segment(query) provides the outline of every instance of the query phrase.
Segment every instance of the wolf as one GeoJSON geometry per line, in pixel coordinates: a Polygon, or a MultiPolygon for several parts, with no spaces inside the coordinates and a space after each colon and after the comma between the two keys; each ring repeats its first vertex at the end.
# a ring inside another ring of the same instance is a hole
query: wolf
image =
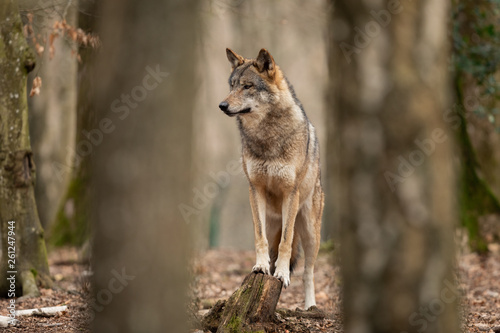
{"type": "Polygon", "coordinates": [[[314,286],[314,267],[320,244],[320,233],[324,199],[320,178],[320,161],[318,140],[315,129],[309,120],[291,85],[267,49],[261,49],[256,59],[245,59],[227,47],[226,51],[232,70],[229,79],[230,93],[218,106],[227,115],[236,119],[241,136],[242,148],[242,166],[249,183],[249,193],[254,227],[256,263],[252,271],[273,275],[282,281],[285,288],[290,284],[290,274],[297,260],[300,240],[304,252],[305,260],[305,269],[303,277],[306,309],[316,305],[314,286]]]}

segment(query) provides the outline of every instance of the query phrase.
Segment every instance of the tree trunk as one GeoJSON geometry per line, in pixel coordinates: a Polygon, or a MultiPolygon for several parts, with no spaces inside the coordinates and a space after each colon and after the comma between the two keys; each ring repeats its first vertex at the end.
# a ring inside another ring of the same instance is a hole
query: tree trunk
{"type": "Polygon", "coordinates": [[[339,172],[336,183],[341,230],[341,246],[345,332],[459,332],[456,308],[457,296],[453,276],[455,209],[455,181],[452,156],[452,136],[443,120],[443,112],[450,107],[448,70],[449,48],[447,41],[447,19],[450,4],[444,0],[430,0],[407,2],[382,1],[377,4],[356,0],[352,1],[337,1],[331,21],[331,38],[330,63],[332,82],[332,106],[334,113],[328,122],[336,125],[335,138],[329,142],[339,142],[338,160],[334,164],[339,172]]]}
{"type": "Polygon", "coordinates": [[[219,316],[217,333],[244,333],[268,331],[273,328],[276,321],[275,311],[281,292],[282,286],[282,282],[271,276],[260,273],[250,273],[244,280],[240,288],[236,290],[225,304],[223,308],[216,306],[213,308],[220,313],[210,313],[206,318],[210,318],[219,316]]]}
{"type": "Polygon", "coordinates": [[[188,268],[190,248],[189,228],[178,206],[192,202],[193,114],[197,80],[195,73],[198,17],[197,1],[149,0],[142,1],[130,0],[122,1],[118,7],[115,1],[101,1],[100,30],[102,45],[95,70],[96,112],[95,124],[90,131],[100,140],[98,146],[89,141],[85,144],[87,156],[93,159],[91,168],[94,245],[95,299],[91,305],[95,313],[94,332],[187,332],[187,289],[189,282],[188,268]]]}
{"type": "MultiPolygon", "coordinates": [[[[55,222],[52,226],[50,232],[51,243],[57,246],[68,244],[79,246],[90,243],[90,182],[89,178],[90,160],[89,156],[82,157],[77,155],[75,148],[69,151],[73,154],[64,160],[59,160],[57,165],[64,176],[71,174],[71,179],[65,196],[58,210],[55,222]]],[[[81,60],[78,65],[76,127],[76,144],[88,141],[88,135],[93,128],[95,116],[95,91],[93,73],[93,68],[98,50],[84,46],[78,50],[81,60]]],[[[79,28],[90,34],[97,34],[95,15],[98,11],[98,2],[79,1],[79,15],[78,20],[79,28]]],[[[91,253],[84,253],[85,257],[91,253]]]]}
{"type": "MultiPolygon", "coordinates": [[[[36,7],[33,23],[34,34],[48,38],[45,44],[39,39],[39,43],[44,46],[45,50],[41,56],[37,56],[37,65],[34,72],[43,79],[43,85],[40,95],[29,99],[30,117],[30,131],[35,160],[37,167],[37,183],[35,187],[35,193],[38,206],[39,215],[42,225],[49,235],[59,209],[67,192],[72,173],[71,161],[75,145],[77,94],[77,58],[74,52],[76,43],[63,36],[55,39],[53,45],[55,49],[52,60],[50,54],[49,37],[55,22],[64,20],[74,27],[78,26],[77,12],[78,2],[74,0],[70,1],[48,1],[30,0],[25,3],[27,11],[36,7]]],[[[30,78],[35,77],[33,73],[30,78]]]]}
{"type": "MultiPolygon", "coordinates": [[[[0,6],[0,71],[1,75],[0,86],[0,214],[1,236],[0,295],[6,295],[8,288],[7,271],[17,271],[16,287],[21,287],[24,295],[38,295],[38,287],[33,281],[37,280],[50,285],[49,271],[43,231],[38,216],[34,193],[35,171],[29,137],[28,115],[26,85],[27,74],[34,66],[34,57],[27,44],[22,32],[22,26],[17,4],[14,0],[6,0],[0,6]],[[8,265],[8,246],[14,245],[7,242],[13,240],[8,238],[8,227],[14,225],[15,239],[15,248],[16,256],[15,267],[8,265]],[[9,225],[9,220],[14,222],[9,225]]],[[[21,290],[16,288],[16,296],[21,296],[21,290]]]]}
{"type": "MultiPolygon", "coordinates": [[[[460,120],[458,124],[457,133],[462,168],[460,174],[460,216],[462,225],[467,229],[469,240],[469,245],[473,251],[484,253],[488,251],[488,245],[484,235],[481,231],[480,218],[488,214],[493,213],[500,214],[500,204],[494,193],[493,193],[484,177],[480,177],[485,173],[479,172],[482,168],[479,162],[468,130],[468,115],[473,112],[464,108],[459,108],[455,111],[460,120]]],[[[460,103],[465,103],[464,90],[460,81],[467,75],[459,71],[457,74],[456,85],[457,98],[460,103]]]]}
{"type": "Polygon", "coordinates": [[[481,224],[481,219],[490,214],[497,214],[500,218],[500,203],[498,199],[500,191],[500,175],[498,171],[500,163],[500,132],[495,134],[495,126],[486,119],[482,119],[474,113],[480,109],[492,109],[496,107],[497,99],[493,94],[487,95],[488,86],[484,83],[490,80],[478,78],[489,72],[486,68],[494,66],[495,60],[483,54],[480,61],[476,60],[477,55],[470,51],[465,53],[463,48],[476,49],[480,46],[487,50],[492,43],[487,37],[484,42],[478,34],[478,30],[489,22],[498,29],[494,12],[497,8],[497,4],[486,2],[479,3],[469,0],[453,1],[454,25],[453,31],[455,67],[456,72],[454,77],[457,99],[453,112],[449,117],[453,122],[453,126],[457,133],[459,145],[462,169],[460,175],[460,214],[462,225],[468,230],[469,242],[472,250],[479,252],[484,252],[488,251],[484,228],[491,233],[497,233],[496,237],[500,237],[500,228],[485,228],[481,224]],[[475,74],[471,74],[471,68],[463,63],[474,63],[475,74]],[[492,13],[487,16],[480,15],[481,11],[492,13]]]}

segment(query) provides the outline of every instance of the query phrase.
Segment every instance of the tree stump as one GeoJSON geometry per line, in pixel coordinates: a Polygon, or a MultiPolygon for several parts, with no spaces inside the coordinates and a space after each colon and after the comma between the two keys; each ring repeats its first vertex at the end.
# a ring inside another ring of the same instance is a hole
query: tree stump
{"type": "Polygon", "coordinates": [[[218,326],[216,333],[248,333],[265,332],[271,330],[274,326],[276,322],[275,310],[281,293],[282,285],[281,281],[272,276],[253,272],[246,276],[240,288],[236,290],[228,300],[224,304],[218,303],[203,320],[204,326],[214,332],[214,328],[218,326]]]}

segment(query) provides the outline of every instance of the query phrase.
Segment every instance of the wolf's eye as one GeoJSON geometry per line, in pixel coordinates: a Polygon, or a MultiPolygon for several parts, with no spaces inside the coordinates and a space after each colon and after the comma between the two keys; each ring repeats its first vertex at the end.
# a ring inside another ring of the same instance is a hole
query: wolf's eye
{"type": "Polygon", "coordinates": [[[254,85],[252,84],[245,84],[244,87],[244,89],[249,89],[254,85]]]}

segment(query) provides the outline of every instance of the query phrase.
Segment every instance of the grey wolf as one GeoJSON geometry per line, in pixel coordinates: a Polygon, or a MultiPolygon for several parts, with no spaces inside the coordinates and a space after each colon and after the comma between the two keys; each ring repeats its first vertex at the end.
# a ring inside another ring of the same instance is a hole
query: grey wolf
{"type": "Polygon", "coordinates": [[[254,226],[256,258],[256,263],[252,270],[266,274],[271,274],[281,280],[286,288],[290,283],[290,273],[298,257],[300,240],[304,251],[305,269],[303,280],[305,291],[305,309],[315,305],[314,278],[314,267],[320,244],[320,232],[324,198],[320,180],[319,144],[314,127],[309,120],[291,85],[267,49],[261,49],[256,59],[247,59],[226,48],[227,57],[232,66],[232,71],[229,78],[230,94],[220,103],[219,108],[227,115],[236,118],[242,140],[242,165],[249,182],[249,194],[254,226]]]}

